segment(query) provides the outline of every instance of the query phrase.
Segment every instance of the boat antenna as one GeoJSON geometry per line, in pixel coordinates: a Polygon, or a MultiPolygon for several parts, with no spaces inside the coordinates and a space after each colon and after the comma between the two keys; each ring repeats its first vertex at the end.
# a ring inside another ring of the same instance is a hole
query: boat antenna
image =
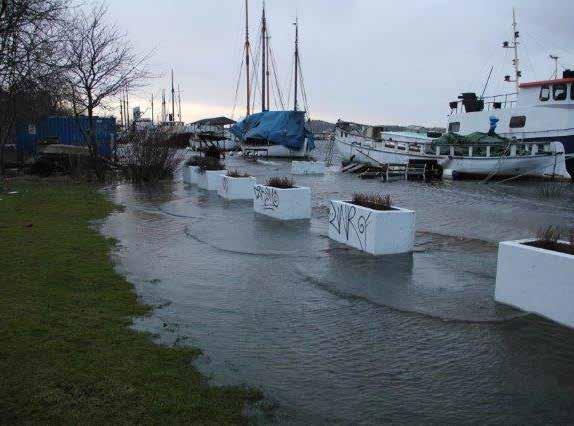
{"type": "Polygon", "coordinates": [[[553,77],[554,79],[558,79],[558,62],[559,56],[554,55],[550,54],[549,56],[554,62],[555,67],[554,68],[554,72],[553,77]]]}
{"type": "Polygon", "coordinates": [[[296,20],[294,24],[295,28],[295,49],[294,58],[295,62],[294,69],[294,111],[298,111],[298,101],[297,97],[298,87],[298,69],[299,65],[298,64],[299,60],[298,45],[298,19],[296,15],[296,20]]]}
{"type": "Polygon", "coordinates": [[[490,80],[493,70],[494,66],[491,66],[490,71],[487,78],[486,82],[484,86],[480,97],[481,99],[483,98],[490,80]]]}
{"type": "Polygon", "coordinates": [[[171,121],[174,122],[175,120],[175,96],[174,81],[174,77],[173,68],[171,71],[171,94],[172,108],[171,121]]]}
{"type": "Polygon", "coordinates": [[[519,32],[517,28],[515,9],[513,7],[513,39],[512,43],[504,40],[502,48],[509,48],[514,50],[514,55],[513,64],[515,72],[515,76],[513,80],[509,75],[505,76],[505,82],[514,82],[516,86],[516,93],[519,89],[519,81],[521,76],[521,72],[519,68],[518,45],[520,44],[518,41],[519,36],[519,32]]]}
{"type": "Polygon", "coordinates": [[[262,107],[262,111],[267,111],[266,98],[266,65],[267,43],[266,26],[265,5],[265,1],[263,1],[262,18],[261,36],[262,50],[261,49],[262,55],[261,65],[262,63],[261,76],[262,80],[261,83],[262,107]]]}

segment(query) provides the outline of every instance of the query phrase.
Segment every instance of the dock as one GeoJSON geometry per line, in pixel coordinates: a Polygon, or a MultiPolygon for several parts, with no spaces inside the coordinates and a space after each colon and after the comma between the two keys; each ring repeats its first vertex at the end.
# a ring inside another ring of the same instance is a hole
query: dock
{"type": "Polygon", "coordinates": [[[409,163],[382,163],[377,166],[363,163],[358,163],[352,162],[344,165],[341,170],[342,173],[350,173],[355,174],[362,179],[373,179],[378,178],[386,182],[390,181],[391,179],[396,178],[407,180],[425,180],[437,177],[438,166],[435,162],[423,160],[410,160],[409,163]]]}

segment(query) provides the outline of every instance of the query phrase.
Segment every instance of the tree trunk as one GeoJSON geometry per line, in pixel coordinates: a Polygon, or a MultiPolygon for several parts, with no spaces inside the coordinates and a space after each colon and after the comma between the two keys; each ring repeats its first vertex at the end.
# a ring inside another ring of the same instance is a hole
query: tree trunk
{"type": "Polygon", "coordinates": [[[92,160],[94,171],[96,175],[97,180],[101,182],[105,181],[105,172],[104,163],[99,156],[95,125],[93,113],[93,108],[90,103],[87,109],[88,113],[88,145],[90,156],[92,160]]]}

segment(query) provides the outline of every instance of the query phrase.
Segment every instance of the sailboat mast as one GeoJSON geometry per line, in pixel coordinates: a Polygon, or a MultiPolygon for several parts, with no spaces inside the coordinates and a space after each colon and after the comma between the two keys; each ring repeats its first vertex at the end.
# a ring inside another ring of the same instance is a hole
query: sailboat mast
{"type": "Polygon", "coordinates": [[[165,89],[162,89],[162,117],[161,121],[164,122],[166,121],[166,106],[165,93],[165,89]]]}
{"type": "Polygon", "coordinates": [[[174,83],[174,79],[173,68],[171,71],[171,94],[172,108],[171,121],[175,121],[175,94],[174,83]]]}
{"type": "Polygon", "coordinates": [[[178,85],[178,121],[180,122],[182,121],[181,114],[181,92],[179,84],[178,85]]]}
{"type": "Polygon", "coordinates": [[[298,89],[298,71],[299,63],[298,65],[299,60],[298,45],[298,20],[296,17],[296,22],[294,23],[295,27],[295,59],[294,64],[295,62],[294,71],[294,111],[298,111],[298,101],[297,97],[298,89]]]}
{"type": "Polygon", "coordinates": [[[249,35],[248,24],[248,0],[245,0],[245,51],[246,73],[246,115],[249,116],[250,114],[250,57],[249,53],[250,49],[249,35]]]}
{"type": "Polygon", "coordinates": [[[269,64],[270,58],[270,49],[269,40],[270,38],[267,31],[266,43],[267,51],[266,60],[267,58],[266,69],[266,89],[267,93],[266,97],[267,103],[267,110],[269,110],[270,102],[270,68],[269,64]]]}
{"type": "Polygon", "coordinates": [[[266,57],[267,52],[266,27],[265,6],[265,2],[263,2],[262,21],[261,39],[262,45],[262,68],[261,75],[262,81],[261,88],[262,102],[261,100],[262,106],[262,111],[266,111],[266,57]]]}

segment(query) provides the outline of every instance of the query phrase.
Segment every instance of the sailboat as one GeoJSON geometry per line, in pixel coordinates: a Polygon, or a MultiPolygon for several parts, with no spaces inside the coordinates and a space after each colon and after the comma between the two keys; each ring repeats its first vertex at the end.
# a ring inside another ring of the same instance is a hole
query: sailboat
{"type": "Polygon", "coordinates": [[[298,22],[295,22],[294,85],[294,102],[292,110],[270,110],[270,59],[271,55],[265,9],[265,3],[263,6],[261,29],[261,111],[257,113],[251,112],[251,85],[249,68],[250,60],[250,47],[248,25],[248,1],[246,0],[245,56],[247,88],[247,94],[246,117],[231,127],[230,132],[237,138],[244,155],[275,157],[307,157],[315,147],[313,133],[306,128],[305,111],[299,109],[298,101],[300,64],[298,45],[299,41],[298,22]]]}

